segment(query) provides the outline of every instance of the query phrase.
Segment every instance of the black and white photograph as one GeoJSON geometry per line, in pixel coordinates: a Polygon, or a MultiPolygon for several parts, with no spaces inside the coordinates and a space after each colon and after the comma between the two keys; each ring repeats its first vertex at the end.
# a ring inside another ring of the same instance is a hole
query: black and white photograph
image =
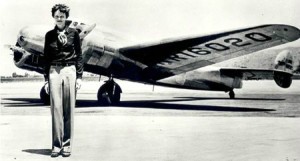
{"type": "Polygon", "coordinates": [[[86,161],[239,161],[300,161],[300,0],[226,0],[159,0],[82,0],[0,0],[0,161],[38,161],[63,160],[86,161]]]}

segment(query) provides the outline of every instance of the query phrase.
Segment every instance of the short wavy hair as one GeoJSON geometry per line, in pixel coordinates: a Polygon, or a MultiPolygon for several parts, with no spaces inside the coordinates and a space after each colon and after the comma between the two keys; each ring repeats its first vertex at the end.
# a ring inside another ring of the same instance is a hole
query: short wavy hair
{"type": "Polygon", "coordinates": [[[52,8],[52,12],[51,10],[52,14],[52,17],[54,17],[55,12],[58,10],[61,12],[66,14],[66,18],[70,17],[69,16],[70,9],[67,5],[63,4],[55,4],[52,8]]]}

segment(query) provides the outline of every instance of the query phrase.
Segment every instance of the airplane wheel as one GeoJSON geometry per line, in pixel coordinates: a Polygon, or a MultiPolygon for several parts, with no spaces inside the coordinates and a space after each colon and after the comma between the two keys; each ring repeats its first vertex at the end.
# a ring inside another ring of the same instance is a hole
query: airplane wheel
{"type": "Polygon", "coordinates": [[[46,91],[44,87],[46,86],[43,86],[40,91],[40,98],[45,105],[50,105],[50,95],[46,93],[46,91]]]}
{"type": "Polygon", "coordinates": [[[102,105],[108,105],[106,106],[115,105],[119,103],[120,103],[121,93],[122,92],[120,86],[116,83],[113,81],[107,81],[106,83],[99,88],[97,96],[98,100],[98,103],[102,105]]]}
{"type": "Polygon", "coordinates": [[[231,90],[230,92],[229,90],[229,95],[230,99],[234,99],[235,98],[235,94],[233,90],[231,90]]]}

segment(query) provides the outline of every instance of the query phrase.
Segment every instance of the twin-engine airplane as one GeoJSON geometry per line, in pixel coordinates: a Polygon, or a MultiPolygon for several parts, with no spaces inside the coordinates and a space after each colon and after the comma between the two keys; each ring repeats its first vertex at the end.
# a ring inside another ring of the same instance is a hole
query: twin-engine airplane
{"type": "MultiPolygon", "coordinates": [[[[84,70],[96,74],[108,76],[109,80],[98,89],[98,101],[109,105],[119,103],[122,91],[119,85],[112,79],[115,78],[138,82],[171,87],[180,88],[201,90],[224,91],[229,93],[230,99],[235,97],[233,89],[242,87],[242,80],[274,79],[277,85],[283,88],[287,88],[292,84],[293,68],[293,57],[287,52],[282,52],[278,54],[272,68],[265,69],[259,68],[215,67],[210,67],[214,64],[235,58],[240,57],[265,49],[297,40],[300,36],[300,30],[292,26],[275,24],[258,26],[213,34],[183,38],[163,40],[158,42],[133,45],[124,45],[124,39],[113,34],[99,30],[93,25],[89,25],[74,21],[68,21],[69,27],[76,28],[80,34],[82,42],[82,47],[84,63],[84,70]]],[[[44,55],[43,56],[44,39],[45,33],[53,27],[47,26],[32,26],[21,29],[19,33],[16,45],[10,45],[9,47],[14,53],[14,62],[17,67],[24,69],[43,73],[44,55]]],[[[41,98],[45,103],[49,103],[49,96],[42,87],[40,94],[41,98]]]]}

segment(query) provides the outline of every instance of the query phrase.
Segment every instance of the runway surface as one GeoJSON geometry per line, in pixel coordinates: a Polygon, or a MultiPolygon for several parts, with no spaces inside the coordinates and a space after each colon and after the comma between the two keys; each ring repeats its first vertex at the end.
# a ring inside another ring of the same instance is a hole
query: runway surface
{"type": "MultiPolygon", "coordinates": [[[[123,90],[121,105],[109,107],[98,105],[96,99],[97,90],[103,82],[83,82],[83,86],[77,96],[77,107],[75,111],[75,133],[73,153],[70,160],[207,160],[300,160],[300,109],[300,81],[294,81],[290,89],[283,89],[279,87],[272,81],[255,81],[245,82],[243,89],[235,90],[237,99],[231,100],[227,93],[221,92],[200,91],[155,87],[148,85],[132,83],[124,81],[118,81],[123,90]]],[[[1,139],[0,154],[0,160],[50,160],[51,136],[50,107],[43,105],[39,98],[39,92],[44,82],[20,82],[16,83],[0,83],[1,101],[0,134],[1,139]]]]}
{"type": "MultiPolygon", "coordinates": [[[[287,89],[280,88],[272,81],[253,81],[245,82],[243,89],[235,89],[236,97],[234,100],[229,99],[228,93],[222,92],[202,91],[167,88],[155,86],[148,85],[128,82],[124,81],[118,81],[123,91],[120,105],[110,107],[100,106],[97,102],[97,93],[98,89],[103,82],[84,82],[82,89],[78,92],[76,114],[79,115],[106,115],[159,116],[225,116],[270,117],[300,117],[300,81],[294,81],[291,87],[287,89]]],[[[40,100],[39,95],[40,89],[43,85],[43,82],[21,82],[17,83],[1,83],[1,115],[49,115],[49,106],[45,106],[40,100]]]]}

